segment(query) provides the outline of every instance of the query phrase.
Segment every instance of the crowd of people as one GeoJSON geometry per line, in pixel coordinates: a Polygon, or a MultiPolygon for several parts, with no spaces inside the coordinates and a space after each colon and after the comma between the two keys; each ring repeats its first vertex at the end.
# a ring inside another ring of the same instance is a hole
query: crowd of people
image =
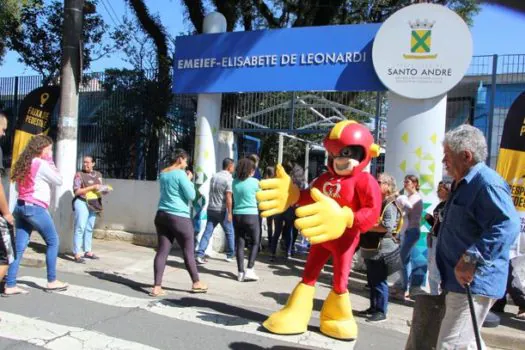
{"type": "MultiPolygon", "coordinates": [[[[468,305],[464,296],[464,287],[470,284],[474,297],[474,310],[481,324],[491,310],[503,312],[508,291],[519,308],[517,318],[525,320],[525,293],[513,283],[514,274],[509,259],[513,257],[511,247],[519,231],[517,215],[507,186],[502,178],[485,164],[487,146],[483,134],[474,127],[462,126],[447,133],[444,142],[444,165],[452,181],[441,181],[437,188],[438,203],[430,213],[423,213],[423,202],[418,177],[411,174],[405,176],[402,190],[398,191],[395,178],[386,172],[376,176],[382,196],[381,214],[377,224],[361,236],[358,249],[366,264],[370,308],[356,313],[370,322],[380,322],[387,319],[389,297],[404,301],[417,294],[426,293],[426,274],[412,274],[411,259],[416,243],[420,240],[422,219],[431,227],[427,236],[429,295],[446,294],[446,310],[439,334],[439,343],[452,347],[473,343],[474,329],[464,327],[468,313],[468,305]],[[395,272],[400,272],[400,279],[389,289],[388,278],[395,272]]],[[[215,227],[220,224],[226,236],[225,261],[232,262],[236,258],[239,283],[259,280],[255,270],[256,259],[262,247],[262,224],[256,194],[260,189],[259,158],[254,155],[235,161],[229,157],[223,160],[222,169],[211,177],[206,226],[200,240],[196,239],[190,204],[196,197],[192,171],[188,170],[189,155],[184,149],[175,149],[170,154],[167,166],[159,173],[160,193],[157,212],[154,221],[158,238],[158,246],[153,262],[154,283],[150,293],[152,297],[165,296],[162,281],[167,259],[175,240],[181,248],[185,266],[192,283],[191,292],[206,293],[209,287],[199,277],[198,266],[207,263],[206,253],[215,227]]],[[[69,284],[58,280],[56,271],[59,237],[48,210],[52,186],[61,185],[63,179],[53,163],[53,141],[49,136],[35,135],[15,162],[10,178],[17,185],[18,195],[13,215],[9,210],[3,187],[0,186],[0,245],[0,279],[6,275],[2,297],[29,293],[17,285],[18,270],[32,231],[37,231],[46,243],[47,291],[65,291],[69,284]]],[[[73,188],[74,230],[72,237],[74,262],[85,264],[87,259],[98,260],[92,248],[92,238],[96,217],[103,210],[101,198],[112,189],[103,184],[102,174],[95,170],[95,157],[84,156],[82,169],[75,175],[73,188]]],[[[268,243],[266,247],[272,261],[276,261],[278,248],[282,244],[285,260],[293,256],[296,239],[301,234],[294,226],[296,207],[292,206],[284,212],[268,217],[266,221],[268,243]]],[[[307,189],[304,170],[297,164],[286,162],[284,168],[294,185],[301,189],[307,189]]],[[[269,181],[277,175],[274,166],[264,168],[262,178],[269,181]]],[[[5,133],[7,122],[6,116],[0,113],[0,137],[5,133]]]]}

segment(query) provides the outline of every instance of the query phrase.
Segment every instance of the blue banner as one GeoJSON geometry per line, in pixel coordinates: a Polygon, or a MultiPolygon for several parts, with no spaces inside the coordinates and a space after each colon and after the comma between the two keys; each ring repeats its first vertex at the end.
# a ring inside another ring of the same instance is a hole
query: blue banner
{"type": "Polygon", "coordinates": [[[273,91],[382,91],[386,89],[376,75],[372,61],[372,43],[381,24],[363,24],[361,25],[345,25],[237,32],[177,37],[174,63],[173,92],[178,93],[266,92],[273,91]]]}

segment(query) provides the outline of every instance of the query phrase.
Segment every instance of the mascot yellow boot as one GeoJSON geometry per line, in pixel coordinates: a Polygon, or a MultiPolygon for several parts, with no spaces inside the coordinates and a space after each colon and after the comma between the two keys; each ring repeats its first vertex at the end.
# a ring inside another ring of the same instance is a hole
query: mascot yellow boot
{"type": "Polygon", "coordinates": [[[321,310],[320,329],[322,333],[331,337],[344,340],[353,340],[357,338],[358,332],[357,325],[353,316],[348,290],[345,294],[337,294],[332,290],[325,301],[321,310]]]}
{"type": "Polygon", "coordinates": [[[286,304],[281,310],[272,314],[263,324],[264,327],[271,332],[277,334],[283,334],[287,335],[294,334],[298,334],[306,332],[313,308],[313,301],[315,293],[315,287],[307,285],[303,283],[299,283],[290,295],[286,304]]]}

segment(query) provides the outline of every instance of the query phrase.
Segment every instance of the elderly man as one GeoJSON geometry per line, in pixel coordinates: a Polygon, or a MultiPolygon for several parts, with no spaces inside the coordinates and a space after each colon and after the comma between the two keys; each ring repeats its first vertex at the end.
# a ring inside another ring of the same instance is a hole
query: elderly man
{"type": "Polygon", "coordinates": [[[474,299],[474,307],[478,325],[482,325],[494,301],[503,296],[507,279],[510,247],[515,240],[519,230],[519,219],[511,199],[509,188],[503,179],[493,170],[486,166],[484,162],[487,157],[487,144],[481,131],[469,125],[463,125],[446,133],[444,141],[444,155],[443,162],[448,173],[454,180],[448,202],[445,207],[437,245],[437,261],[442,280],[442,288],[446,293],[446,311],[439,333],[437,349],[475,349],[475,337],[465,290],[465,285],[470,284],[474,299]]]}

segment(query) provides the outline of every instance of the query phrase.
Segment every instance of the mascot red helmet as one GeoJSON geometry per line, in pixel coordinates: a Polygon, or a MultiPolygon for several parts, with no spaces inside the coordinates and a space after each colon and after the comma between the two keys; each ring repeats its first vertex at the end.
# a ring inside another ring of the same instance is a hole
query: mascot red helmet
{"type": "Polygon", "coordinates": [[[379,146],[375,143],[372,135],[367,127],[354,121],[345,120],[338,122],[324,139],[324,145],[330,156],[328,166],[331,172],[334,173],[332,155],[339,155],[344,148],[351,146],[357,146],[362,147],[364,154],[364,158],[360,160],[360,164],[353,169],[352,174],[355,174],[362,171],[370,162],[372,158],[379,156],[379,146]]]}

